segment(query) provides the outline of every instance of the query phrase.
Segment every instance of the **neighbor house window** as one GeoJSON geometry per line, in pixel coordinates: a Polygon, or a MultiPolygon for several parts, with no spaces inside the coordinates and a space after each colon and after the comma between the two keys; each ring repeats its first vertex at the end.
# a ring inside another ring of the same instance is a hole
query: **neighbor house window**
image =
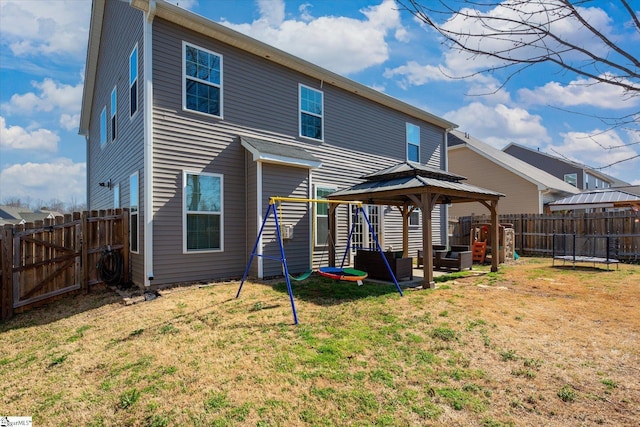
{"type": "Polygon", "coordinates": [[[107,140],[107,130],[106,107],[104,107],[101,112],[100,117],[100,143],[102,147],[106,142],[107,140]]]}
{"type": "Polygon", "coordinates": [[[323,92],[305,86],[299,85],[300,132],[300,136],[311,138],[319,140],[323,140],[323,92]]]}
{"type": "Polygon", "coordinates": [[[119,184],[115,184],[113,188],[113,208],[116,209],[120,208],[120,191],[119,184]]]}
{"type": "Polygon", "coordinates": [[[411,213],[409,217],[409,226],[418,226],[420,223],[420,210],[416,208],[411,213]]]}
{"type": "Polygon", "coordinates": [[[130,200],[129,204],[130,210],[130,248],[131,252],[138,253],[139,251],[139,181],[138,172],[136,172],[130,176],[130,200]]]}
{"type": "Polygon", "coordinates": [[[130,77],[129,81],[130,87],[130,116],[133,116],[136,112],[138,108],[138,48],[137,43],[130,56],[129,61],[129,71],[130,77]]]}
{"type": "Polygon", "coordinates": [[[222,56],[210,51],[191,45],[187,43],[183,43],[183,73],[184,77],[183,98],[183,105],[185,109],[220,117],[222,116],[222,56]]]}
{"type": "Polygon", "coordinates": [[[577,174],[575,173],[571,174],[565,174],[564,177],[564,181],[574,186],[575,187],[577,187],[577,174]]]}
{"type": "Polygon", "coordinates": [[[117,134],[116,124],[117,110],[117,87],[114,87],[111,93],[111,142],[115,141],[117,134]]]}
{"type": "MultiPolygon", "coordinates": [[[[315,202],[315,246],[323,246],[327,244],[327,240],[329,233],[329,220],[328,216],[329,212],[329,203],[315,202]]],[[[336,187],[319,186],[315,186],[315,199],[326,199],[327,195],[336,191],[336,187]]]]}
{"type": "Polygon", "coordinates": [[[406,134],[407,156],[407,160],[416,162],[420,163],[420,127],[410,123],[406,123],[406,134]]]}
{"type": "Polygon", "coordinates": [[[223,176],[218,174],[184,172],[183,182],[184,186],[184,245],[185,252],[223,250],[223,176]]]}

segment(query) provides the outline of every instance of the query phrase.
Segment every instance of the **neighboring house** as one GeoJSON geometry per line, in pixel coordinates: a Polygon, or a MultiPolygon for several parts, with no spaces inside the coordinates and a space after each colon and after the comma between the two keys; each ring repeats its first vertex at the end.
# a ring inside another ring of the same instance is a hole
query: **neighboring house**
{"type": "Polygon", "coordinates": [[[511,155],[568,183],[576,187],[581,190],[590,190],[614,187],[624,185],[628,185],[628,183],[593,169],[583,164],[551,155],[515,143],[511,143],[502,149],[506,153],[511,155]]]}
{"type": "MultiPolygon", "coordinates": [[[[477,186],[490,189],[505,194],[499,205],[499,214],[526,213],[539,214],[544,212],[545,205],[552,201],[580,192],[575,187],[506,153],[462,132],[454,130],[449,133],[448,140],[448,168],[449,172],[464,176],[468,179],[468,183],[477,186]]],[[[484,208],[476,203],[451,205],[448,215],[456,217],[485,214],[484,208]]]]}
{"type": "Polygon", "coordinates": [[[11,224],[23,224],[29,222],[33,222],[48,219],[52,219],[58,216],[62,216],[62,214],[52,211],[41,210],[35,212],[30,209],[22,207],[4,206],[0,206],[0,225],[11,224]]]}
{"type": "MultiPolygon", "coordinates": [[[[131,213],[130,242],[133,281],[147,286],[242,276],[271,196],[318,198],[359,182],[360,177],[409,159],[442,170],[446,165],[446,135],[452,123],[161,0],[133,0],[129,2],[93,0],[80,129],[87,140],[87,181],[88,209],[129,208],[131,213]]],[[[282,222],[293,226],[293,238],[284,242],[290,272],[303,271],[325,259],[328,222],[327,208],[322,204],[305,203],[285,206],[282,222]]],[[[367,210],[384,248],[402,246],[402,215],[394,208],[373,205],[367,210]]],[[[281,264],[259,256],[250,274],[263,277],[283,274],[281,264]]],[[[351,219],[347,207],[339,207],[336,241],[344,246],[351,219]]],[[[446,208],[433,210],[434,240],[446,239],[446,208]]],[[[271,226],[258,244],[258,253],[277,256],[278,249],[271,226]]],[[[422,243],[420,218],[416,214],[409,226],[409,243],[413,253],[422,243]]],[[[355,238],[365,245],[371,244],[365,232],[355,238]]]]}

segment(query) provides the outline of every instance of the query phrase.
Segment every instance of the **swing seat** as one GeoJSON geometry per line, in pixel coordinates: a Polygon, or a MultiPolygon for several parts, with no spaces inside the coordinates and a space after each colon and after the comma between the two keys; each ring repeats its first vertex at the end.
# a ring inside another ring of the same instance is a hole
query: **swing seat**
{"type": "Polygon", "coordinates": [[[368,275],[367,273],[362,271],[350,268],[328,267],[321,267],[318,269],[318,273],[323,276],[336,280],[348,281],[357,282],[365,279],[368,275]]]}
{"type": "Polygon", "coordinates": [[[292,280],[298,281],[302,281],[310,277],[313,272],[313,270],[311,269],[301,274],[300,276],[296,277],[290,274],[289,273],[289,278],[292,280]]]}

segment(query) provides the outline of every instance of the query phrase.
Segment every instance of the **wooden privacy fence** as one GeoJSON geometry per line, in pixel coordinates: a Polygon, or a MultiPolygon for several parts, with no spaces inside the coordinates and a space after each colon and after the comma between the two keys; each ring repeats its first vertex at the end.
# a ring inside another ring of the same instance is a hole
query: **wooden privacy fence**
{"type": "MultiPolygon", "coordinates": [[[[499,215],[499,223],[504,224],[512,224],[515,231],[515,245],[516,251],[519,255],[536,256],[552,256],[553,250],[553,234],[574,234],[578,236],[607,236],[616,237],[616,258],[622,261],[635,262],[640,261],[640,213],[632,211],[621,212],[573,213],[565,214],[509,214],[499,215]]],[[[470,234],[473,224],[480,223],[490,223],[490,216],[464,216],[450,222],[451,244],[470,244],[470,234]]]]}
{"type": "Polygon", "coordinates": [[[98,264],[106,258],[110,260],[118,258],[117,266],[110,262],[110,269],[117,268],[121,269],[123,282],[129,282],[129,212],[127,208],[118,210],[95,211],[69,214],[52,219],[17,225],[6,225],[0,229],[0,273],[0,320],[9,319],[14,313],[25,311],[38,305],[49,302],[65,294],[82,290],[88,292],[91,286],[102,282],[98,264]],[[105,255],[105,250],[113,250],[105,255]]]}

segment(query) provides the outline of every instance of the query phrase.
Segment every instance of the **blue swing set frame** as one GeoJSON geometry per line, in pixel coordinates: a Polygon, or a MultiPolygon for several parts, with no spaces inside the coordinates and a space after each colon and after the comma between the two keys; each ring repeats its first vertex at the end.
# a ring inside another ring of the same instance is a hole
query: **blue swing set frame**
{"type": "MultiPolygon", "coordinates": [[[[404,295],[380,245],[376,234],[361,202],[349,201],[337,201],[321,199],[310,199],[286,197],[271,197],[258,234],[236,295],[236,299],[239,297],[244,284],[247,278],[250,267],[255,257],[260,257],[280,261],[282,265],[288,293],[292,309],[294,324],[299,324],[286,257],[282,239],[278,215],[276,211],[276,203],[280,201],[309,202],[333,203],[338,204],[354,204],[358,207],[355,212],[355,218],[360,212],[368,225],[369,231],[375,242],[376,246],[400,296],[404,295]],[[257,253],[258,246],[268,219],[272,213],[273,214],[277,239],[279,245],[280,257],[278,257],[257,253]]],[[[347,242],[347,246],[344,252],[340,269],[344,268],[354,231],[357,224],[353,220],[350,230],[347,242]]]]}

